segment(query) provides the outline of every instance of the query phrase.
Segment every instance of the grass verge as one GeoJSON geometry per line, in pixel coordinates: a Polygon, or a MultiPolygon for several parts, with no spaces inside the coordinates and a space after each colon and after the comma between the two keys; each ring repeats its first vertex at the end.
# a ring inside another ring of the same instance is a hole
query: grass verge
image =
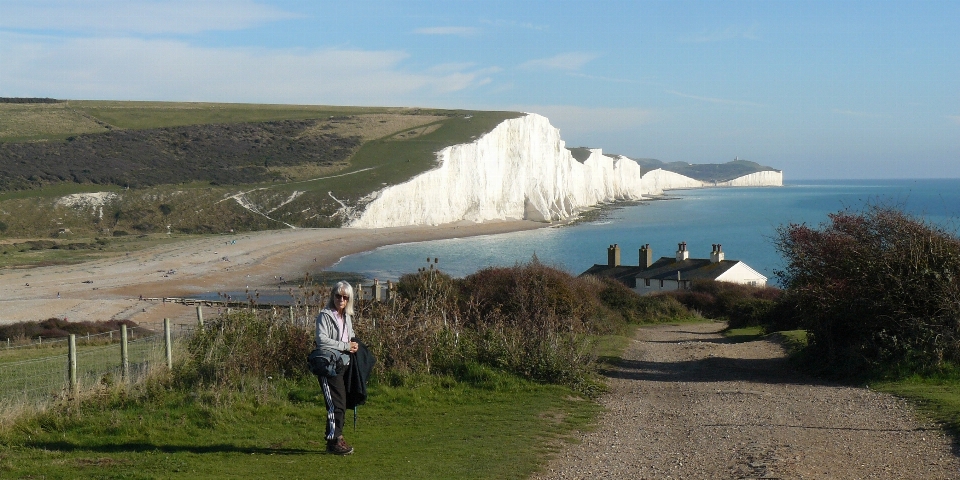
{"type": "Polygon", "coordinates": [[[725,329],[722,333],[723,336],[734,343],[739,343],[751,341],[759,339],[764,335],[763,328],[759,326],[750,326],[752,327],[732,328],[725,329]]]}
{"type": "Polygon", "coordinates": [[[314,377],[284,384],[251,388],[241,393],[220,391],[190,392],[156,389],[148,402],[132,402],[120,393],[82,407],[64,407],[21,422],[0,435],[0,476],[7,478],[74,478],[85,477],[139,479],[160,478],[268,478],[283,472],[283,478],[314,478],[322,471],[350,471],[350,478],[526,478],[560,443],[561,439],[588,425],[601,407],[561,387],[537,384],[477,366],[469,384],[446,377],[410,376],[371,386],[369,404],[360,407],[356,432],[349,412],[345,436],[356,449],[355,455],[341,458],[325,454],[323,436],[325,409],[314,377]]]}
{"type": "Polygon", "coordinates": [[[955,443],[960,443],[960,378],[927,378],[915,376],[903,380],[874,383],[869,386],[875,390],[892,394],[905,399],[910,402],[921,416],[928,418],[942,425],[947,432],[953,437],[955,443]]]}

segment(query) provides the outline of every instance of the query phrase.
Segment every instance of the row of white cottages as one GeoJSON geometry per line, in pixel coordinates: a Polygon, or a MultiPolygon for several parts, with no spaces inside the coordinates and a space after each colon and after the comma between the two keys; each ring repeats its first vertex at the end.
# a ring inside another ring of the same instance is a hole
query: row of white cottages
{"type": "Polygon", "coordinates": [[[620,246],[616,244],[608,246],[608,264],[597,264],[581,274],[612,278],[617,280],[641,294],[690,288],[691,281],[704,279],[765,287],[767,278],[740,260],[725,260],[721,244],[714,244],[709,259],[689,258],[686,242],[680,242],[674,257],[661,257],[654,263],[652,251],[648,243],[639,249],[639,266],[620,265],[620,246]]]}

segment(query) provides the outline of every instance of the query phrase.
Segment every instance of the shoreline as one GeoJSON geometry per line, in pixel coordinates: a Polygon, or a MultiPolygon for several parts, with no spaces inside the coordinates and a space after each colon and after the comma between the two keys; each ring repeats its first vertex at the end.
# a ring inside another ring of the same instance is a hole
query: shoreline
{"type": "Polygon", "coordinates": [[[376,249],[383,246],[443,239],[491,235],[549,227],[553,224],[522,220],[478,223],[463,222],[436,226],[397,227],[370,229],[349,228],[277,230],[192,239],[130,253],[123,256],[77,264],[0,271],[0,289],[6,293],[0,303],[0,325],[26,321],[37,321],[53,317],[66,318],[71,322],[119,319],[145,324],[156,324],[167,318],[185,322],[195,318],[195,308],[187,306],[139,301],[139,297],[178,297],[209,292],[277,288],[277,278],[300,279],[304,274],[332,266],[346,256],[376,249]]]}

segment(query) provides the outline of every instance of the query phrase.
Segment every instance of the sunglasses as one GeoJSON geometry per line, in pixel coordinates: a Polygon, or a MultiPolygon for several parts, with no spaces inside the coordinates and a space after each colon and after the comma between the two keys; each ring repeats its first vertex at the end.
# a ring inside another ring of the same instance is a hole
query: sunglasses
{"type": "Polygon", "coordinates": [[[335,294],[335,298],[339,300],[340,299],[345,300],[349,300],[349,295],[335,294]]]}

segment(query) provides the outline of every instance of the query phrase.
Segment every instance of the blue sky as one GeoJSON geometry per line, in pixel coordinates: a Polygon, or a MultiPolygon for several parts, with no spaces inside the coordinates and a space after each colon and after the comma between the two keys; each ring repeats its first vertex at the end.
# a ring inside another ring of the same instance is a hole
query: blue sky
{"type": "Polygon", "coordinates": [[[630,156],[696,163],[724,162],[739,157],[783,169],[786,179],[843,178],[960,177],[960,2],[810,1],[418,1],[184,1],[92,0],[86,1],[0,0],[0,96],[42,96],[60,98],[402,106],[531,111],[548,116],[570,146],[590,146],[630,156]]]}

